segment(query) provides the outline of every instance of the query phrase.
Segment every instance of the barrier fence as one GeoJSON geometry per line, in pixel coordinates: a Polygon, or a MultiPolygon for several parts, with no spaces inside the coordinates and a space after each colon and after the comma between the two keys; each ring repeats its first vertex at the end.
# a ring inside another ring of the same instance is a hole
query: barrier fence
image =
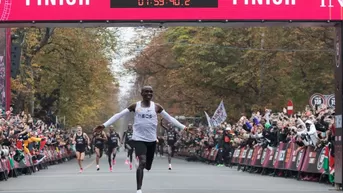
{"type": "MultiPolygon", "coordinates": [[[[288,143],[283,143],[281,142],[278,147],[268,147],[264,148],[258,144],[252,148],[246,147],[236,148],[233,152],[231,159],[231,164],[236,165],[240,168],[244,167],[243,171],[247,167],[261,168],[262,170],[269,169],[279,170],[281,171],[298,172],[298,180],[302,173],[317,174],[328,174],[324,168],[324,160],[326,157],[329,150],[328,146],[321,147],[316,149],[310,146],[300,148],[297,144],[292,142],[288,143]]],[[[217,156],[219,150],[215,148],[205,148],[200,153],[200,157],[205,160],[212,161],[216,161],[217,156]]],[[[177,155],[184,156],[191,156],[188,149],[180,149],[177,155]]]]}
{"type": "Polygon", "coordinates": [[[29,175],[43,169],[47,169],[49,165],[53,165],[64,162],[67,160],[71,159],[75,156],[75,152],[69,148],[63,147],[44,146],[46,147],[41,146],[41,151],[45,157],[41,162],[34,163],[33,157],[27,154],[21,154],[20,151],[11,151],[8,156],[1,156],[0,169],[0,180],[6,180],[10,177],[16,177],[22,174],[26,174],[29,175]],[[14,156],[24,156],[20,158],[14,156]],[[19,159],[21,161],[15,161],[19,159]]]}
{"type": "Polygon", "coordinates": [[[280,143],[278,147],[274,147],[262,148],[261,146],[257,146],[253,148],[249,148],[243,147],[244,148],[235,149],[232,159],[232,163],[237,164],[241,166],[248,166],[265,168],[269,169],[273,169],[294,171],[307,173],[320,174],[324,174],[325,172],[324,167],[325,150],[327,146],[315,149],[309,146],[299,149],[299,146],[295,143],[280,143]]]}

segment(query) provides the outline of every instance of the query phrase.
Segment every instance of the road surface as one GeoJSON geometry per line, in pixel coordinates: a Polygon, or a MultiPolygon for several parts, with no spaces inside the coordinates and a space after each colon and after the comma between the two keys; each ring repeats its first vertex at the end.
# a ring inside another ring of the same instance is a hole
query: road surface
{"type": "MultiPolygon", "coordinates": [[[[255,193],[301,193],[308,192],[317,193],[331,192],[332,186],[311,182],[305,182],[288,179],[251,174],[224,167],[219,167],[211,166],[200,163],[188,162],[178,159],[173,159],[173,171],[168,171],[167,157],[156,157],[151,172],[145,172],[145,176],[143,184],[143,193],[255,193]]],[[[96,166],[94,160],[94,156],[85,160],[84,164],[85,172],[79,175],[76,160],[72,160],[68,162],[58,165],[50,166],[48,170],[43,170],[30,176],[22,176],[6,181],[0,182],[0,193],[102,193],[136,193],[135,170],[129,170],[127,165],[124,164],[125,158],[124,151],[117,156],[117,163],[112,173],[109,172],[106,155],[103,157],[100,164],[101,170],[96,172],[96,166]]]]}

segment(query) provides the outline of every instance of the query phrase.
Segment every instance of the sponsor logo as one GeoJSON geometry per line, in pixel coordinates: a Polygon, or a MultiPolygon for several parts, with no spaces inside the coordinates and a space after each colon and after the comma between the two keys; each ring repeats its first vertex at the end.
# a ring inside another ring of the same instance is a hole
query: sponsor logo
{"type": "Polygon", "coordinates": [[[317,164],[317,170],[321,170],[323,167],[325,155],[325,148],[323,148],[320,153],[319,156],[317,164]]]}
{"type": "Polygon", "coordinates": [[[296,165],[296,167],[299,167],[303,154],[303,150],[299,151],[297,158],[296,165]]]}
{"type": "Polygon", "coordinates": [[[279,151],[280,150],[277,150],[274,156],[273,161],[273,166],[276,162],[278,157],[279,151]]]}
{"type": "Polygon", "coordinates": [[[250,149],[248,155],[248,159],[251,159],[253,154],[253,149],[250,149]]]}
{"type": "Polygon", "coordinates": [[[264,162],[267,150],[268,149],[264,149],[262,154],[261,163],[262,165],[263,163],[264,162]]]}

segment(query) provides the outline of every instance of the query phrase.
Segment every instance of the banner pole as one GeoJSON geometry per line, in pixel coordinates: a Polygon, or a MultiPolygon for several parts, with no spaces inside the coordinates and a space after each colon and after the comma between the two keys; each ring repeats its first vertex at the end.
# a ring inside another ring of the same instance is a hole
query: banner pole
{"type": "Polygon", "coordinates": [[[336,64],[334,65],[335,79],[335,96],[336,100],[335,111],[335,125],[336,129],[335,134],[335,142],[334,146],[335,150],[335,166],[334,164],[335,171],[334,180],[336,189],[340,187],[343,183],[342,174],[342,139],[343,135],[342,128],[342,112],[343,106],[342,100],[343,95],[342,84],[343,78],[342,57],[343,53],[342,38],[342,27],[343,23],[342,21],[335,24],[335,54],[336,64]]]}

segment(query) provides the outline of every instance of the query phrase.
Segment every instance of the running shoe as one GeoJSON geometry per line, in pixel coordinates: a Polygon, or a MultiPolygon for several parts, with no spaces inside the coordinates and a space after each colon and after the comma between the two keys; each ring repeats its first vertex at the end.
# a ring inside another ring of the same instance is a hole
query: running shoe
{"type": "Polygon", "coordinates": [[[169,170],[172,170],[172,167],[170,163],[169,166],[169,170]]]}
{"type": "Polygon", "coordinates": [[[110,172],[113,172],[113,168],[111,166],[110,168],[110,172]]]}
{"type": "Polygon", "coordinates": [[[132,170],[132,163],[129,164],[130,170],[132,170]]]}
{"type": "Polygon", "coordinates": [[[84,172],[83,171],[83,168],[80,168],[79,174],[80,173],[84,172]]]}
{"type": "Polygon", "coordinates": [[[100,169],[99,165],[95,166],[97,167],[97,171],[101,170],[100,169]]]}
{"type": "Polygon", "coordinates": [[[126,159],[125,164],[128,165],[129,163],[129,159],[126,159]]]}

